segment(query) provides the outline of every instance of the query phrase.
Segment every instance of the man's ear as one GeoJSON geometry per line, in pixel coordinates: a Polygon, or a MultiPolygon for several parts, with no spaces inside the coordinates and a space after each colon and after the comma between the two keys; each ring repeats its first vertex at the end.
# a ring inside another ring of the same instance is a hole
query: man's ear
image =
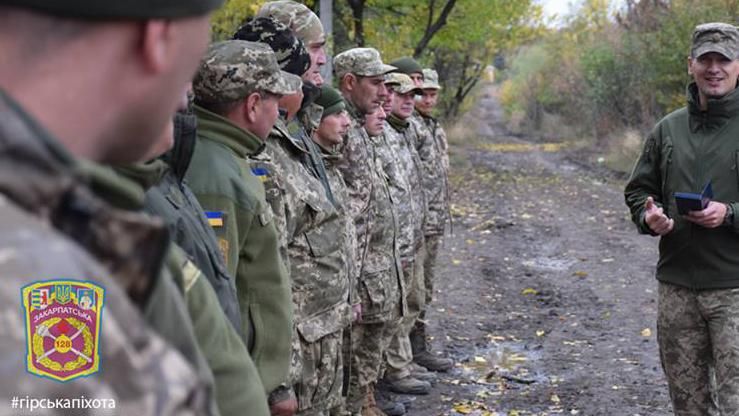
{"type": "Polygon", "coordinates": [[[358,82],[358,79],[355,74],[351,73],[346,73],[343,78],[342,81],[345,87],[346,91],[350,92],[354,90],[355,89],[358,82]]]}
{"type": "Polygon", "coordinates": [[[147,69],[154,72],[161,72],[167,68],[170,64],[170,57],[173,48],[174,32],[172,22],[164,20],[151,20],[141,23],[141,39],[140,50],[143,61],[147,69]]]}
{"type": "Polygon", "coordinates": [[[262,103],[262,99],[261,95],[257,92],[253,92],[244,99],[242,105],[242,111],[244,120],[250,124],[256,123],[259,112],[258,110],[262,103]]]}
{"type": "Polygon", "coordinates": [[[689,55],[687,59],[688,69],[688,75],[692,76],[693,74],[692,70],[692,66],[693,58],[690,56],[689,55]]]}

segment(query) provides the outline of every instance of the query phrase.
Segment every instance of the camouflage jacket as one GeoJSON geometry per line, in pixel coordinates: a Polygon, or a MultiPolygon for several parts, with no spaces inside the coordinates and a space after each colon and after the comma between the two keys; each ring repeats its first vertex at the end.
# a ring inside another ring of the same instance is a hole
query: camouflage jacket
{"type": "Polygon", "coordinates": [[[302,162],[307,150],[287,133],[285,124],[279,119],[266,142],[266,152],[271,162],[266,163],[258,159],[253,160],[253,166],[265,170],[266,176],[264,183],[267,201],[271,206],[275,215],[275,224],[280,234],[290,273],[297,333],[308,343],[313,343],[327,335],[341,331],[350,324],[351,314],[348,302],[350,288],[347,262],[344,249],[348,236],[337,209],[328,198],[321,183],[302,162]]]}
{"type": "Polygon", "coordinates": [[[446,136],[441,126],[436,120],[423,117],[418,113],[414,113],[410,120],[413,126],[418,132],[418,140],[416,147],[422,163],[428,210],[425,231],[425,235],[436,235],[443,234],[446,222],[449,217],[448,161],[446,136]]]}
{"type": "Polygon", "coordinates": [[[301,109],[297,117],[289,121],[283,128],[294,140],[295,142],[305,150],[300,156],[303,163],[313,174],[320,182],[324,188],[329,200],[335,204],[334,192],[331,187],[328,179],[324,162],[319,146],[313,142],[311,138],[313,133],[320,124],[323,108],[315,103],[312,103],[301,109]]]}
{"type": "Polygon", "coordinates": [[[403,282],[396,239],[397,221],[385,173],[377,161],[377,149],[379,144],[369,138],[363,126],[364,120],[347,101],[347,107],[352,117],[352,123],[342,149],[342,157],[337,165],[346,183],[348,196],[347,209],[355,224],[357,237],[357,251],[356,256],[358,291],[362,306],[362,319],[367,322],[386,319],[403,299],[403,282]]]}
{"type": "Polygon", "coordinates": [[[286,381],[290,362],[290,345],[293,315],[289,277],[278,248],[278,236],[274,224],[272,210],[265,200],[264,173],[253,168],[248,158],[263,151],[264,145],[256,136],[238,127],[225,118],[195,106],[195,111],[198,118],[198,141],[186,178],[203,208],[213,213],[217,220],[213,226],[230,273],[235,279],[242,318],[242,329],[247,337],[247,345],[258,370],[266,391],[270,393],[286,381]]]}
{"type": "MultiPolygon", "coordinates": [[[[242,414],[244,408],[250,409],[250,414],[267,416],[269,413],[263,387],[255,366],[249,355],[244,342],[234,327],[227,319],[214,289],[209,280],[189,258],[185,251],[177,245],[172,245],[165,263],[168,271],[183,289],[190,317],[198,343],[213,373],[215,384],[216,400],[221,416],[242,414]]],[[[118,168],[118,172],[145,187],[164,177],[169,170],[163,161],[155,161],[150,163],[118,168]]],[[[128,205],[137,205],[141,209],[146,201],[143,194],[144,188],[138,192],[131,192],[132,199],[128,205]]],[[[194,238],[202,232],[197,229],[185,228],[192,234],[187,238],[194,238]]],[[[170,215],[167,221],[173,220],[166,208],[163,213],[170,215]]],[[[176,217],[182,222],[182,214],[175,213],[176,217]]],[[[111,195],[113,191],[109,190],[105,195],[111,195]]]]}
{"type": "MultiPolygon", "coordinates": [[[[77,172],[77,162],[9,97],[0,90],[0,251],[3,255],[0,264],[4,285],[0,293],[3,321],[0,325],[0,351],[8,369],[1,383],[4,394],[75,398],[81,396],[115,398],[117,412],[145,415],[173,414],[210,414],[209,384],[205,376],[197,376],[179,354],[149,329],[136,308],[156,311],[159,305],[179,300],[171,280],[157,279],[166,242],[162,228],[138,215],[117,210],[95,197],[77,172]],[[25,372],[26,355],[20,288],[42,278],[56,277],[93,281],[105,288],[105,314],[102,318],[99,347],[102,373],[70,383],[55,383],[25,372]],[[39,253],[43,253],[43,261],[38,261],[39,253]]],[[[167,325],[182,325],[176,338],[168,338],[165,330],[150,318],[148,323],[197,365],[199,354],[184,309],[176,308],[170,311],[175,319],[167,325]]]]}
{"type": "Polygon", "coordinates": [[[387,151],[381,153],[381,157],[389,174],[391,187],[399,214],[401,234],[403,238],[400,241],[400,250],[402,261],[412,261],[418,248],[424,243],[424,225],[427,209],[421,174],[421,161],[415,146],[418,141],[416,135],[416,129],[412,128],[409,122],[390,116],[384,128],[384,136],[387,143],[387,151]]]}

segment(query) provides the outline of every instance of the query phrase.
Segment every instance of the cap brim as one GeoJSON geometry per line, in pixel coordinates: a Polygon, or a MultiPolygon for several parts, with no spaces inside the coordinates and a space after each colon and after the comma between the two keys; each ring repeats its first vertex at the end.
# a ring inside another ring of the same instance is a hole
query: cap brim
{"type": "Polygon", "coordinates": [[[695,49],[693,53],[695,58],[697,58],[707,53],[713,52],[718,53],[731,60],[737,59],[737,56],[731,56],[731,52],[724,48],[723,48],[716,44],[707,44],[709,45],[704,45],[695,49]]]}
{"type": "Polygon", "coordinates": [[[302,84],[301,78],[296,75],[281,70],[274,78],[274,81],[270,87],[264,89],[267,91],[274,94],[285,95],[291,95],[296,93],[301,90],[302,84]]]}
{"type": "Polygon", "coordinates": [[[423,89],[429,89],[440,90],[441,88],[442,87],[438,84],[432,83],[425,83],[420,87],[423,89]]]}
{"type": "Polygon", "coordinates": [[[378,66],[361,72],[356,74],[367,77],[384,75],[399,70],[395,67],[390,65],[382,64],[378,66]]]}

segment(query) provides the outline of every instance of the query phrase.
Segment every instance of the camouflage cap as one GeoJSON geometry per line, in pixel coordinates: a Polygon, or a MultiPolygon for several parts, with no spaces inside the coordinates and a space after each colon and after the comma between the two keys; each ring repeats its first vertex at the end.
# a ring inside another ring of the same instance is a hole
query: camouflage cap
{"type": "Polygon", "coordinates": [[[409,75],[415,73],[422,73],[423,70],[419,63],[414,59],[406,56],[393,60],[390,65],[397,67],[399,72],[409,75]]]}
{"type": "Polygon", "coordinates": [[[275,94],[284,95],[291,95],[300,90],[302,82],[299,77],[280,70],[275,54],[267,45],[261,43],[237,40],[231,40],[211,44],[201,64],[193,82],[193,88],[196,98],[200,101],[216,103],[234,101],[241,99],[256,91],[264,91],[275,94]]]}
{"type": "Polygon", "coordinates": [[[424,80],[421,89],[434,89],[438,90],[442,88],[439,83],[438,73],[434,70],[426,67],[423,71],[424,80]]]}
{"type": "Polygon", "coordinates": [[[380,54],[375,48],[353,48],[336,55],[333,62],[334,72],[339,79],[350,72],[360,76],[376,76],[385,74],[396,70],[396,67],[384,64],[381,59],[380,54]]]}
{"type": "Polygon", "coordinates": [[[300,39],[296,37],[288,27],[282,23],[277,21],[270,17],[262,17],[249,20],[239,28],[232,38],[235,40],[241,40],[259,42],[269,45],[275,53],[278,62],[282,70],[296,75],[301,76],[307,71],[310,66],[310,56],[305,48],[303,43],[300,39]]]}
{"type": "Polygon", "coordinates": [[[0,0],[0,5],[12,6],[26,9],[30,9],[40,13],[63,17],[94,20],[107,20],[128,19],[132,20],[165,19],[173,19],[205,15],[223,5],[223,0],[159,0],[155,1],[147,0],[108,1],[94,0],[0,0]]]}
{"type": "Polygon", "coordinates": [[[279,0],[265,3],[256,14],[256,17],[271,17],[287,26],[302,40],[307,44],[325,41],[325,34],[320,19],[313,11],[303,4],[290,0],[279,0]]]}
{"type": "Polygon", "coordinates": [[[695,27],[692,38],[691,57],[697,58],[706,53],[711,52],[717,52],[732,60],[739,58],[739,31],[735,26],[724,23],[706,23],[695,27]]]}
{"type": "Polygon", "coordinates": [[[385,84],[391,86],[394,92],[401,94],[406,94],[411,92],[415,92],[417,94],[421,94],[422,92],[421,88],[417,87],[413,80],[407,74],[398,72],[394,72],[385,75],[385,84]]]}
{"type": "Polygon", "coordinates": [[[319,98],[314,102],[324,108],[323,109],[322,118],[340,112],[346,108],[343,98],[339,91],[325,84],[321,87],[319,98]]]}

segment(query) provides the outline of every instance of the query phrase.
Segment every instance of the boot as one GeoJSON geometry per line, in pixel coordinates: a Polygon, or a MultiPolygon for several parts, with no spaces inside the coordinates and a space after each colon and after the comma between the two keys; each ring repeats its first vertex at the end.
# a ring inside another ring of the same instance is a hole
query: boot
{"type": "Polygon", "coordinates": [[[416,320],[416,322],[411,332],[410,337],[411,345],[413,353],[413,361],[431,371],[445,372],[451,369],[454,365],[454,363],[451,359],[434,355],[429,351],[426,340],[425,328],[426,329],[423,319],[416,320]]]}
{"type": "Polygon", "coordinates": [[[387,392],[378,388],[375,392],[376,406],[384,413],[389,416],[401,416],[405,414],[407,410],[407,408],[404,403],[403,403],[392,396],[387,392]]]}
{"type": "Polygon", "coordinates": [[[414,362],[411,362],[408,367],[410,371],[411,376],[416,379],[423,381],[429,382],[432,386],[436,383],[437,379],[437,375],[426,368],[414,362]]]}
{"type": "Polygon", "coordinates": [[[431,385],[429,382],[420,380],[415,378],[410,375],[404,377],[395,379],[385,377],[384,383],[390,391],[401,394],[422,395],[428,395],[431,389],[431,385]]]}

